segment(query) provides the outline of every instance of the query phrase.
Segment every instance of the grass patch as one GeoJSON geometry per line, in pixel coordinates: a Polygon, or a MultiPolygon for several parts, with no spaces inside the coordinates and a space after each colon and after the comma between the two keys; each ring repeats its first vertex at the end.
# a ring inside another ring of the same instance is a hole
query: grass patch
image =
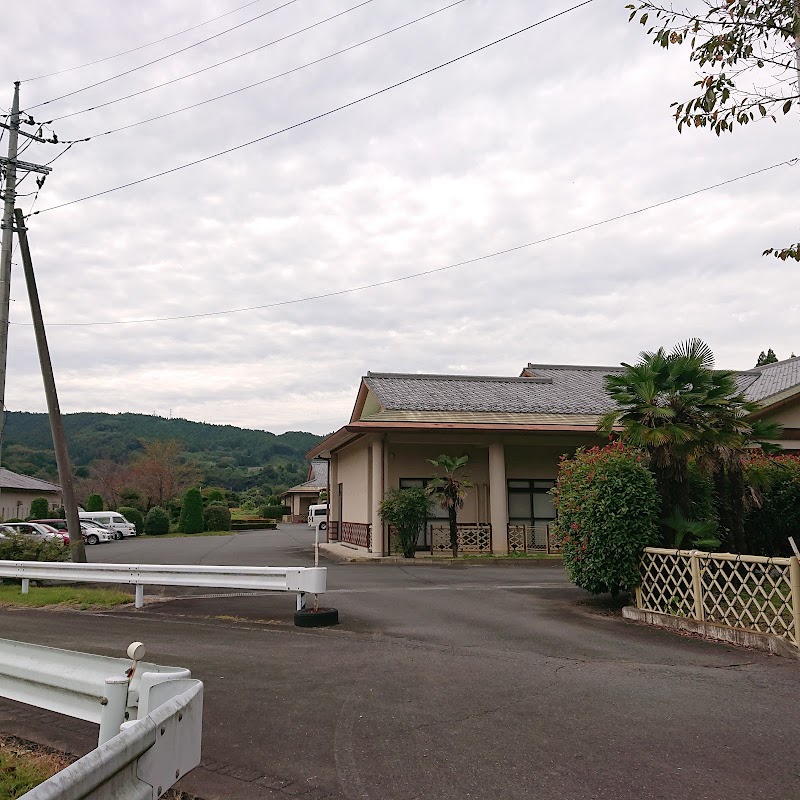
{"type": "MultiPolygon", "coordinates": [[[[70,765],[76,759],[64,753],[10,736],[0,736],[0,800],[14,800],[70,765]]],[[[196,796],[174,789],[169,789],[161,800],[201,800],[196,796]]]]}
{"type": "Polygon", "coordinates": [[[68,765],[69,760],[65,757],[30,746],[15,739],[3,737],[0,740],[0,800],[14,800],[52,776],[68,765]]]}
{"type": "MultiPolygon", "coordinates": [[[[9,605],[31,607],[66,606],[83,610],[98,607],[111,607],[133,602],[133,595],[109,589],[98,589],[69,586],[31,586],[28,595],[22,594],[20,585],[1,585],[0,590],[0,605],[9,605]]],[[[0,793],[0,800],[5,796],[0,793]]]]}
{"type": "Polygon", "coordinates": [[[189,538],[207,536],[228,536],[235,535],[235,532],[231,531],[206,531],[192,534],[176,532],[160,535],[147,535],[146,538],[162,539],[167,538],[189,538]]]}

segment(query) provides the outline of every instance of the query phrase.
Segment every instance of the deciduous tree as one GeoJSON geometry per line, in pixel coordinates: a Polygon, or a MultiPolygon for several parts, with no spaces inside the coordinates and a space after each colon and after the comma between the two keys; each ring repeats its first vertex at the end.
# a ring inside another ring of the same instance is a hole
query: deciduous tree
{"type": "Polygon", "coordinates": [[[162,507],[196,481],[195,470],[183,461],[181,445],[175,440],[157,440],[148,442],[142,442],[143,450],[132,466],[131,473],[132,484],[147,499],[145,504],[148,509],[154,506],[162,507]]]}
{"type": "MultiPolygon", "coordinates": [[[[688,0],[688,5],[676,8],[659,0],[646,1],[628,5],[631,21],[639,21],[653,37],[653,43],[665,48],[688,47],[690,61],[699,68],[700,74],[694,85],[693,97],[672,104],[679,133],[684,127],[708,129],[718,135],[759,120],[770,119],[774,121],[790,112],[800,97],[800,2],[796,0],[688,0]]],[[[788,258],[800,261],[800,243],[783,248],[769,248],[763,252],[784,260],[788,258]]]]}

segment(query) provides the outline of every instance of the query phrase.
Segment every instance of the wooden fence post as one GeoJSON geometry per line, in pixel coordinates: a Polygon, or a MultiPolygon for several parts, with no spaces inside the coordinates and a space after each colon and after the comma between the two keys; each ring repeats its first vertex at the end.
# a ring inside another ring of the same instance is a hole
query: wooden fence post
{"type": "Polygon", "coordinates": [[[795,646],[800,647],[800,561],[797,556],[790,558],[790,576],[791,594],[794,623],[793,634],[795,646]]]}
{"type": "Polygon", "coordinates": [[[704,621],[704,611],[700,565],[700,558],[697,550],[693,550],[690,554],[690,558],[693,590],[694,598],[694,618],[699,621],[704,621]]]}

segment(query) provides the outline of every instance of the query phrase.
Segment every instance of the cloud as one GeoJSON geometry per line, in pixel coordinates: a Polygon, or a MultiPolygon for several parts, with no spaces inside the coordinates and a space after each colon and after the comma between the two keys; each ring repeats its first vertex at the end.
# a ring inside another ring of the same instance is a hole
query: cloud
{"type": "MultiPolygon", "coordinates": [[[[694,77],[684,53],[656,49],[623,10],[596,3],[389,93],[248,148],[137,186],[31,218],[30,235],[63,410],[141,411],[255,428],[330,431],[348,420],[360,376],[369,370],[517,375],[526,362],[613,364],[696,334],[709,340],[721,366],[746,369],[767,346],[783,357],[800,347],[788,299],[796,296],[797,268],[759,256],[764,247],[796,241],[795,169],[786,167],[657,209],[463,267],[364,291],[220,316],[112,326],[58,327],[59,322],[101,322],[199,314],[279,303],[398,278],[560,234],[794,157],[796,121],[760,124],[718,139],[704,131],[676,133],[668,103],[688,96],[694,77]]],[[[41,209],[162,171],[269,133],[396,82],[562,9],[566,3],[470,0],[403,31],[230,98],[77,146],[57,162],[36,204],[41,209]]],[[[232,4],[208,0],[156,8],[117,0],[70,5],[40,0],[8,9],[13,35],[0,44],[3,84],[131,48],[230,10],[232,4]]],[[[188,105],[308,62],[446,4],[430,1],[378,0],[325,25],[198,76],[102,109],[53,123],[61,139],[93,134],[188,105]]],[[[354,5],[336,0],[324,6],[300,2],[203,46],[32,112],[44,119],[78,110],[192,72],[354,5]]],[[[114,60],[22,86],[23,107],[71,91],[229,27],[271,6],[261,3],[192,32],[114,60]]],[[[13,409],[45,409],[21,273],[15,266],[6,404],[13,409]]],[[[34,146],[25,157],[41,162],[52,158],[54,148],[34,146]]]]}

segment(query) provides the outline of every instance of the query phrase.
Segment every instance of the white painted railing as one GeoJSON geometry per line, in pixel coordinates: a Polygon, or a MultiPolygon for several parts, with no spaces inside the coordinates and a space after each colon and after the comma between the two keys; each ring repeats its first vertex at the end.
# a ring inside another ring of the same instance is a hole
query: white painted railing
{"type": "Polygon", "coordinates": [[[99,724],[99,747],[25,795],[24,800],[81,800],[113,797],[117,800],[156,800],[181,777],[200,763],[203,685],[182,668],[161,666],[143,661],[144,645],[135,642],[128,649],[130,659],[119,659],[0,639],[0,696],[99,724]]]}
{"type": "Polygon", "coordinates": [[[206,588],[227,588],[291,592],[297,594],[297,610],[305,608],[305,593],[320,594],[325,593],[327,569],[323,567],[267,567],[119,564],[95,563],[0,561],[0,578],[22,579],[22,593],[28,593],[29,580],[47,580],[65,582],[107,583],[132,585],[136,587],[135,607],[143,607],[144,585],[183,586],[206,588]]]}

